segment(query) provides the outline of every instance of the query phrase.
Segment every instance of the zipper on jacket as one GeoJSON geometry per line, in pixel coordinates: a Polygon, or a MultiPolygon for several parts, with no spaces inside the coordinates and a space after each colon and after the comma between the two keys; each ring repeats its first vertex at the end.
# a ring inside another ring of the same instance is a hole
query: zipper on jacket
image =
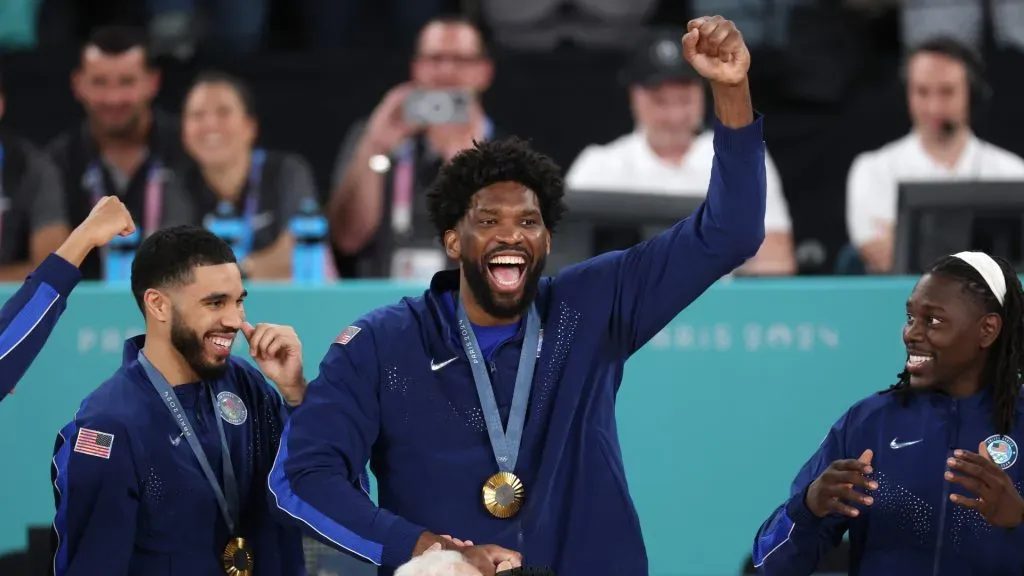
{"type": "MultiPolygon", "coordinates": [[[[940,507],[940,515],[938,525],[938,533],[934,559],[933,572],[933,576],[939,576],[941,567],[941,562],[944,540],[946,519],[950,493],[951,483],[943,479],[942,501],[940,507]]],[[[958,399],[952,399],[950,426],[948,437],[948,443],[946,459],[952,456],[958,438],[959,426],[958,403],[958,399]]]]}

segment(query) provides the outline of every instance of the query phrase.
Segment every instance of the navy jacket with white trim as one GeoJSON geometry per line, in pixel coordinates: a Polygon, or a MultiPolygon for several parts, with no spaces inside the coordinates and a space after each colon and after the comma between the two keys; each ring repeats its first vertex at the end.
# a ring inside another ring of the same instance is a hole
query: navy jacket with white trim
{"type": "MultiPolygon", "coordinates": [[[[60,431],[55,442],[51,473],[55,501],[53,574],[57,576],[224,576],[221,554],[230,537],[214,492],[177,424],[136,358],[144,343],[144,335],[125,342],[123,363],[113,376],[84,399],[73,420],[60,431]]],[[[188,417],[212,468],[223,483],[220,439],[212,403],[215,394],[225,419],[224,426],[239,489],[241,516],[239,535],[247,539],[254,551],[254,576],[299,576],[305,574],[300,530],[277,523],[269,512],[265,484],[289,410],[259,370],[241,358],[230,357],[227,371],[218,381],[189,383],[173,387],[180,405],[188,417]]]]}
{"type": "Polygon", "coordinates": [[[0,402],[8,396],[39,354],[66,307],[68,296],[81,279],[81,273],[78,268],[55,254],[51,254],[29,275],[16,293],[0,308],[0,402]]]}
{"type": "Polygon", "coordinates": [[[978,512],[952,503],[948,495],[966,492],[944,478],[946,462],[956,448],[977,453],[980,442],[986,441],[995,462],[1002,464],[1020,492],[1024,487],[1024,474],[1019,454],[1020,441],[1024,440],[1024,398],[1018,404],[1017,420],[1009,436],[996,436],[992,419],[992,396],[988,388],[972,397],[955,399],[938,392],[916,392],[905,407],[894,393],[876,394],[857,403],[836,422],[816,452],[802,468],[791,486],[790,497],[759,529],[753,547],[753,560],[760,573],[769,576],[805,576],[813,573],[824,554],[850,533],[850,575],[1019,576],[1024,573],[1024,526],[1009,530],[990,526],[978,512]],[[805,497],[808,487],[834,460],[858,458],[867,449],[873,450],[872,475],[880,487],[869,494],[875,499],[871,506],[858,506],[860,513],[855,519],[833,514],[819,519],[806,506],[805,497]]]}
{"type": "MultiPolygon", "coordinates": [[[[582,262],[540,282],[536,301],[544,330],[516,472],[524,482],[526,498],[522,511],[512,519],[491,518],[482,503],[481,486],[497,470],[470,367],[459,339],[453,303],[459,284],[458,271],[438,272],[426,294],[369,313],[344,332],[330,348],[304,400],[287,425],[269,485],[283,517],[298,521],[309,533],[340,550],[382,566],[377,574],[387,575],[409,558],[423,530],[519,550],[529,566],[551,566],[556,573],[613,576],[648,574],[647,559],[638,517],[628,490],[615,419],[615,402],[626,360],[715,282],[754,255],[763,241],[766,186],[762,118],[735,131],[716,124],[714,165],[707,198],[694,214],[645,243],[582,262]],[[380,508],[363,491],[359,478],[368,461],[378,481],[380,508]]],[[[478,331],[503,422],[507,422],[523,339],[523,322],[500,342],[487,343],[478,331]]]]}

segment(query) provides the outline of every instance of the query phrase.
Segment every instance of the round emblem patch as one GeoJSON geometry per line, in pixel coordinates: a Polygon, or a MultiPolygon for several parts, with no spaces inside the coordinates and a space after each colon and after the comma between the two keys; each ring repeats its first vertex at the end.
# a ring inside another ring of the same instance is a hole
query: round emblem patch
{"type": "Polygon", "coordinates": [[[241,399],[233,393],[228,391],[222,391],[217,395],[218,407],[223,420],[233,425],[241,425],[247,420],[247,409],[241,399]]]}
{"type": "Polygon", "coordinates": [[[1005,470],[1012,466],[1016,461],[1018,456],[1018,447],[1014,440],[1008,436],[994,435],[987,438],[984,442],[988,454],[994,463],[998,465],[1001,469],[1005,470]]]}

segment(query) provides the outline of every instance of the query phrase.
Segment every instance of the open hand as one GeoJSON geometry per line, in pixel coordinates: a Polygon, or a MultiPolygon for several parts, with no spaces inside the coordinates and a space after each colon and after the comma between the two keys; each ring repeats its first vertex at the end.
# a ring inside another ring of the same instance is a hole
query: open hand
{"type": "Polygon", "coordinates": [[[858,503],[870,507],[874,498],[854,491],[855,486],[867,490],[874,490],[878,488],[877,482],[869,479],[864,475],[872,473],[871,461],[874,453],[868,448],[858,459],[836,460],[809,486],[806,497],[806,506],[819,518],[831,513],[835,513],[851,517],[859,516],[859,510],[853,506],[858,503]]]}
{"type": "Polygon", "coordinates": [[[293,406],[300,404],[305,392],[306,384],[303,374],[302,349],[300,340],[292,327],[265,323],[253,325],[248,322],[244,322],[241,329],[249,344],[250,353],[265,376],[275,383],[287,403],[293,406]]]}
{"type": "Polygon", "coordinates": [[[960,486],[978,497],[974,498],[955,494],[950,494],[950,500],[957,505],[977,510],[990,525],[1006,528],[1013,528],[1024,522],[1024,500],[1005,471],[993,461],[984,441],[978,446],[978,453],[958,449],[947,461],[949,468],[944,475],[946,480],[960,486]]]}
{"type": "Polygon", "coordinates": [[[749,51],[741,34],[733,22],[720,16],[707,16],[688,21],[687,31],[682,40],[684,57],[701,76],[712,82],[733,86],[739,85],[746,80],[751,58],[749,51]]]}

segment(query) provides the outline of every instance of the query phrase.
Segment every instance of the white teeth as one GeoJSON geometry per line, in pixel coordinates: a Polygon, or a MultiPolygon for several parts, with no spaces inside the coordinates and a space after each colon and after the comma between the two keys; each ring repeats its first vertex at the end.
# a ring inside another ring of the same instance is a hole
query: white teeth
{"type": "Polygon", "coordinates": [[[521,265],[525,264],[525,258],[518,256],[496,256],[489,261],[490,264],[515,265],[521,265]]]}
{"type": "Polygon", "coordinates": [[[931,360],[931,356],[914,355],[910,355],[908,360],[908,364],[912,366],[918,366],[923,364],[931,360]]]}
{"type": "Polygon", "coordinates": [[[231,348],[233,341],[233,339],[224,338],[218,337],[214,337],[210,339],[213,344],[219,347],[226,348],[231,348]]]}

